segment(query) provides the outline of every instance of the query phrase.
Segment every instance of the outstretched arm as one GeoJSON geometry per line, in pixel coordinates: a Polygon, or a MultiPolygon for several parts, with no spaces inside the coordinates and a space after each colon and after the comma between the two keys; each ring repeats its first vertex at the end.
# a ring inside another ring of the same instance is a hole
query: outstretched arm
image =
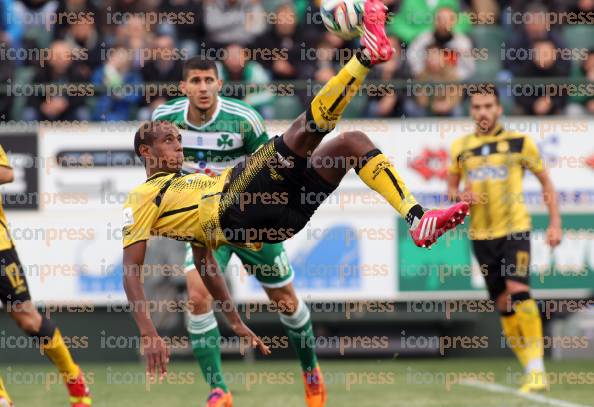
{"type": "Polygon", "coordinates": [[[453,202],[457,202],[462,201],[467,202],[472,205],[480,202],[480,196],[473,192],[471,186],[470,182],[466,182],[464,186],[464,190],[460,192],[460,188],[461,174],[449,173],[447,180],[447,191],[448,199],[453,202]]]}
{"type": "Polygon", "coordinates": [[[143,286],[143,268],[146,249],[146,241],[140,241],[124,248],[123,262],[124,272],[124,287],[127,297],[132,309],[132,313],[141,336],[142,342],[142,351],[146,357],[147,365],[147,373],[152,377],[158,372],[161,377],[166,374],[169,360],[169,351],[163,339],[159,336],[150,316],[150,308],[145,296],[143,286]]]}
{"type": "Polygon", "coordinates": [[[232,330],[239,336],[245,339],[251,347],[257,346],[264,355],[270,354],[270,350],[242,321],[229,292],[227,285],[219,269],[210,249],[192,246],[195,266],[201,276],[204,283],[212,296],[217,302],[225,316],[232,330]]]}
{"type": "Polygon", "coordinates": [[[0,166],[0,185],[6,184],[7,183],[11,183],[14,179],[14,172],[12,168],[3,166],[0,166]]]}
{"type": "Polygon", "coordinates": [[[461,177],[459,174],[449,173],[447,179],[447,191],[448,199],[453,202],[457,202],[460,198],[459,186],[461,177]]]}

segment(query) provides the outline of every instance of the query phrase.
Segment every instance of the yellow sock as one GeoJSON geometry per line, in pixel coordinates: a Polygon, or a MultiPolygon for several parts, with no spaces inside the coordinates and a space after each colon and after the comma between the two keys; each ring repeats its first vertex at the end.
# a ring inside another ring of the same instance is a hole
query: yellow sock
{"type": "Polygon", "coordinates": [[[359,176],[367,186],[374,190],[384,197],[389,204],[405,219],[411,209],[418,204],[413,195],[411,194],[391,163],[384,154],[380,153],[369,159],[358,172],[359,176]]]}
{"type": "Polygon", "coordinates": [[[518,326],[524,342],[524,350],[526,361],[525,367],[527,372],[534,371],[544,371],[544,365],[543,361],[544,353],[544,345],[543,338],[541,317],[535,300],[530,298],[516,303],[514,308],[517,316],[518,326]]]}
{"type": "Polygon", "coordinates": [[[2,378],[0,376],[0,398],[2,398],[6,400],[9,404],[12,402],[4,385],[2,378]]]}
{"type": "Polygon", "coordinates": [[[329,132],[333,130],[345,109],[359,88],[369,71],[369,68],[365,66],[354,56],[335,76],[328,81],[311,102],[308,120],[313,119],[317,131],[322,132],[329,132]]]}
{"type": "Polygon", "coordinates": [[[56,328],[52,339],[46,344],[41,346],[43,351],[62,374],[65,381],[72,381],[78,377],[81,369],[74,362],[70,352],[63,340],[60,330],[56,328]]]}
{"type": "Polygon", "coordinates": [[[509,315],[501,316],[500,320],[502,325],[504,336],[506,337],[508,345],[509,345],[521,364],[525,369],[528,361],[526,357],[525,351],[525,347],[523,342],[523,338],[520,331],[518,324],[518,319],[516,313],[509,315]]]}

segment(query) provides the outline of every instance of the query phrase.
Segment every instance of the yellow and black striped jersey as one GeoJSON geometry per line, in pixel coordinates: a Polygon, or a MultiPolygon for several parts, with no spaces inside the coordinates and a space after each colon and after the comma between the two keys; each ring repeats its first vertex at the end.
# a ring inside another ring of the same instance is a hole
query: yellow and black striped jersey
{"type": "Polygon", "coordinates": [[[124,205],[123,220],[123,245],[126,247],[140,241],[148,240],[151,235],[163,236],[178,240],[190,242],[195,245],[215,248],[223,242],[219,221],[219,203],[229,170],[225,170],[220,176],[212,177],[202,174],[189,174],[160,172],[150,177],[143,183],[130,192],[124,205]]]}
{"type": "MultiPolygon", "coordinates": [[[[8,226],[7,220],[5,215],[3,206],[0,200],[0,251],[10,249],[14,247],[13,243],[8,226]]],[[[4,150],[0,144],[0,166],[4,167],[11,168],[8,157],[4,150]]]]}
{"type": "Polygon", "coordinates": [[[457,139],[452,145],[449,172],[460,176],[464,184],[470,183],[471,189],[479,198],[479,202],[471,207],[470,237],[475,240],[492,239],[503,237],[512,233],[523,232],[531,229],[531,219],[524,202],[523,187],[523,179],[525,168],[536,174],[543,170],[543,163],[538,149],[535,143],[529,136],[512,131],[508,131],[499,126],[490,134],[484,135],[470,134],[457,139]]]}

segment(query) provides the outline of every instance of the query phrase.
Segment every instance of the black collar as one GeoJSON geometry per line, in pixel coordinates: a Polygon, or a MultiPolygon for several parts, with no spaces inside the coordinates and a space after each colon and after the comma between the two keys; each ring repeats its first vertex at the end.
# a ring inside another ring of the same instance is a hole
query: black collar
{"type": "Polygon", "coordinates": [[[152,176],[147,178],[146,182],[153,180],[160,177],[166,176],[172,174],[180,174],[177,176],[181,175],[181,172],[175,173],[161,172],[159,172],[152,175],[152,176]]]}

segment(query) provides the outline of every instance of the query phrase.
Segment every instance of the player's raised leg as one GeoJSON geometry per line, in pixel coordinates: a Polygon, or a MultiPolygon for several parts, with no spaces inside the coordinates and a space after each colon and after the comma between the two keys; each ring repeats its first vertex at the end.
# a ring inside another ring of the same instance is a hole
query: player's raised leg
{"type": "Polygon", "coordinates": [[[225,382],[222,367],[220,343],[221,336],[212,306],[213,299],[193,264],[192,252],[190,248],[189,260],[186,264],[186,273],[189,302],[189,315],[187,328],[193,353],[199,365],[204,378],[211,390],[207,400],[206,407],[232,407],[232,396],[225,382]]]}
{"type": "Polygon", "coordinates": [[[463,222],[465,217],[468,213],[469,207],[466,202],[462,202],[445,209],[424,210],[418,203],[392,164],[388,159],[362,131],[352,131],[344,133],[318,146],[314,151],[310,159],[310,166],[330,185],[338,185],[346,173],[353,167],[366,185],[380,194],[407,222],[410,226],[410,233],[416,245],[422,247],[430,247],[442,234],[463,222]]]}
{"type": "Polygon", "coordinates": [[[0,376],[0,407],[13,407],[13,404],[4,385],[2,378],[0,376]]]}
{"type": "Polygon", "coordinates": [[[361,42],[363,46],[335,76],[328,81],[313,99],[306,112],[299,116],[283,135],[284,143],[296,154],[301,157],[305,157],[315,149],[321,141],[323,136],[333,130],[344,111],[365,79],[371,66],[389,60],[394,51],[385,32],[386,8],[381,0],[367,0],[365,4],[365,14],[361,42]]]}

